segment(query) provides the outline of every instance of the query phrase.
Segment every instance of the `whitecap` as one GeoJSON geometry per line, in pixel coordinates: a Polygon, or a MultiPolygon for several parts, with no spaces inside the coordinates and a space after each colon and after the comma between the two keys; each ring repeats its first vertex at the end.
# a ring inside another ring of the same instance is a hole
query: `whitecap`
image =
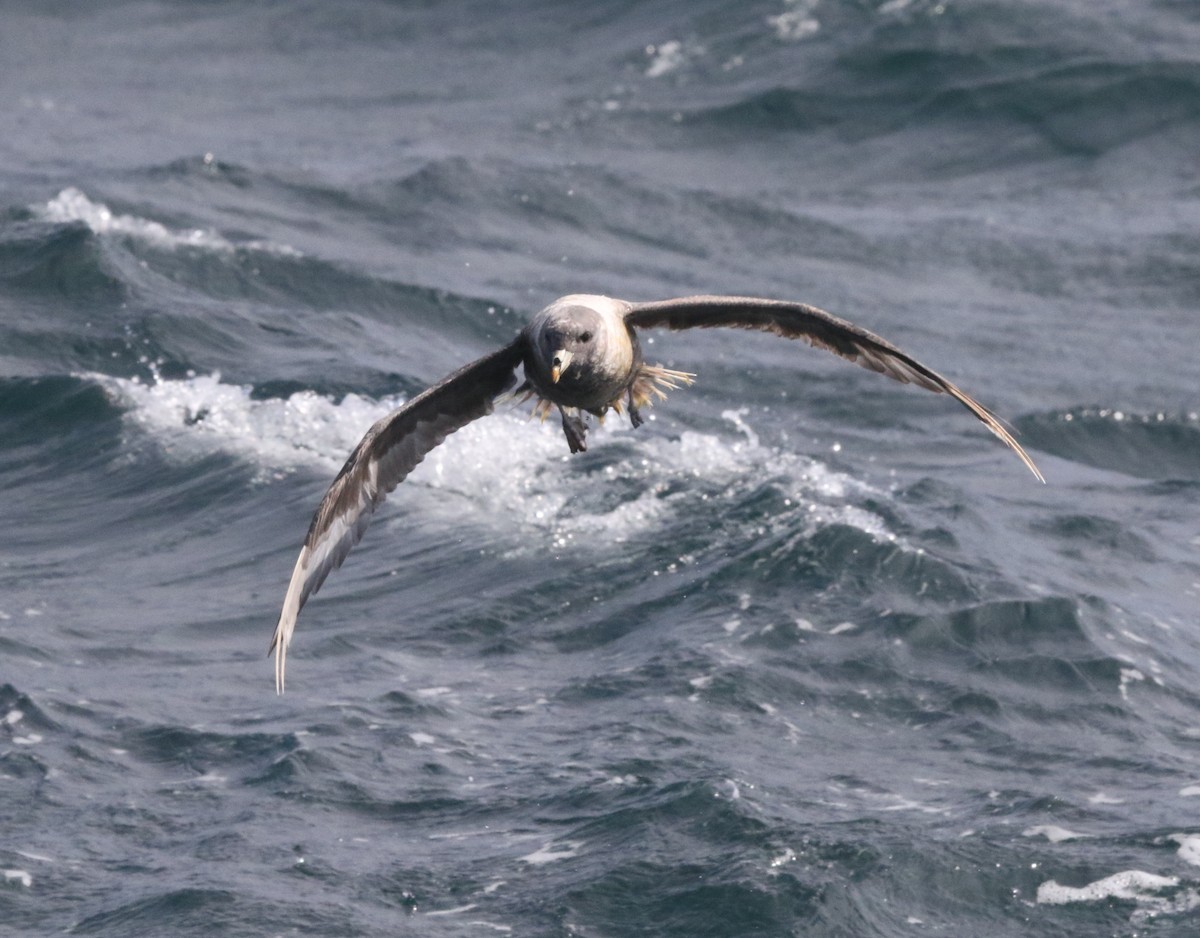
{"type": "Polygon", "coordinates": [[[578,841],[566,841],[557,846],[548,843],[534,852],[518,858],[523,862],[534,866],[538,866],[577,856],[579,850],[583,844],[578,841]]]}
{"type": "Polygon", "coordinates": [[[1200,906],[1200,893],[1190,888],[1177,891],[1181,881],[1176,877],[1159,875],[1139,870],[1125,870],[1080,887],[1064,886],[1051,879],[1038,887],[1036,898],[1039,904],[1060,905],[1079,903],[1109,902],[1114,899],[1132,901],[1138,905],[1131,920],[1141,921],[1165,914],[1184,914],[1200,906]]]}
{"type": "Polygon", "coordinates": [[[1083,838],[1087,836],[1056,825],[1039,825],[1025,829],[1022,836],[1031,837],[1042,836],[1052,843],[1058,843],[1083,838]]]}
{"type": "Polygon", "coordinates": [[[238,245],[210,229],[198,228],[175,230],[153,220],[133,215],[114,213],[105,203],[93,201],[78,188],[68,187],[60,192],[38,211],[45,220],[61,223],[81,222],[98,235],[121,235],[135,238],[158,248],[172,249],[190,247],[222,252],[232,252],[241,247],[289,256],[300,256],[300,252],[286,245],[274,245],[258,239],[238,245]]]}
{"type": "Polygon", "coordinates": [[[469,903],[461,906],[450,908],[430,911],[424,914],[428,917],[447,916],[461,914],[476,909],[477,905],[473,903],[469,903]]]}
{"type": "Polygon", "coordinates": [[[1179,845],[1178,856],[1186,862],[1195,866],[1200,866],[1200,835],[1176,833],[1171,835],[1167,838],[1179,845]]]}
{"type": "Polygon", "coordinates": [[[645,71],[647,77],[655,78],[664,76],[677,70],[691,57],[703,54],[703,48],[685,44],[678,40],[670,40],[660,44],[647,46],[645,50],[646,55],[650,58],[650,62],[645,71]]]}
{"type": "MultiPolygon", "coordinates": [[[[557,421],[535,422],[515,406],[501,404],[492,417],[468,425],[431,452],[406,483],[408,505],[425,511],[460,514],[487,498],[488,515],[549,532],[554,546],[562,549],[579,542],[620,543],[659,526],[719,491],[731,498],[769,482],[784,490],[795,521],[812,530],[835,524],[856,528],[880,543],[901,543],[880,516],[851,502],[862,497],[885,498],[885,493],[809,457],[763,444],[740,410],[722,414],[739,433],[733,436],[686,430],[676,436],[639,433],[613,419],[592,429],[597,453],[612,441],[635,441],[602,469],[580,470],[581,463],[566,454],[557,421]],[[616,501],[595,498],[595,475],[602,472],[606,481],[627,482],[631,497],[616,501]]],[[[305,389],[284,398],[256,399],[250,386],[225,383],[217,373],[168,380],[155,373],[147,380],[89,374],[126,413],[126,422],[154,439],[168,458],[184,462],[220,454],[233,455],[257,467],[260,481],[305,469],[332,476],[374,421],[403,404],[399,395],[376,400],[349,393],[338,401],[305,389]]]]}
{"type": "Polygon", "coordinates": [[[1142,682],[1146,679],[1144,674],[1135,668],[1120,668],[1119,692],[1123,700],[1129,700],[1128,688],[1132,682],[1142,682]]]}
{"type": "Polygon", "coordinates": [[[767,23],[774,28],[777,37],[784,41],[796,41],[812,36],[820,30],[820,23],[813,14],[820,0],[785,0],[786,11],[767,18],[767,23]]]}
{"type": "Polygon", "coordinates": [[[1044,904],[1063,904],[1100,901],[1112,898],[1134,900],[1156,897],[1159,892],[1180,885],[1177,877],[1159,875],[1137,870],[1128,870],[1114,874],[1081,887],[1063,886],[1053,880],[1040,884],[1037,893],[1037,902],[1044,904]]]}
{"type": "Polygon", "coordinates": [[[156,377],[146,381],[91,374],[81,376],[99,383],[117,404],[127,410],[127,419],[156,439],[166,454],[182,462],[222,453],[240,457],[271,473],[287,472],[304,467],[335,471],[371,423],[400,403],[400,398],[374,401],[351,394],[337,403],[312,391],[299,391],[284,399],[253,400],[251,386],[222,383],[219,374],[201,375],[172,381],[156,377]]]}

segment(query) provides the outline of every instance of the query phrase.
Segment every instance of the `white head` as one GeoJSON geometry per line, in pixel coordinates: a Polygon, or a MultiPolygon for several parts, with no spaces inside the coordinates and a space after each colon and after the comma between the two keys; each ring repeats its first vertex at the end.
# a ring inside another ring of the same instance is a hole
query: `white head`
{"type": "Polygon", "coordinates": [[[553,384],[575,376],[589,381],[595,378],[629,370],[633,362],[632,344],[623,317],[628,304],[605,296],[576,294],[559,298],[537,314],[529,324],[528,333],[539,366],[553,384]]]}

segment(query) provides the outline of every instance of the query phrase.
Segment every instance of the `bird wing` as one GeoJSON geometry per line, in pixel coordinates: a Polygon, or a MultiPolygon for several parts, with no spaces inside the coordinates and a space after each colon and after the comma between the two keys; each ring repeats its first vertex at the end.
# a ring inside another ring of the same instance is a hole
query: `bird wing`
{"type": "Polygon", "coordinates": [[[377,506],[427,455],[449,435],[474,420],[492,412],[495,398],[516,384],[515,368],[524,359],[524,337],[467,365],[373,424],[353,451],[318,506],[292,574],[270,648],[275,654],[276,692],[283,692],[286,652],[300,611],[309,596],[316,593],[330,572],[339,567],[354,545],[361,539],[377,506]]]}
{"type": "Polygon", "coordinates": [[[788,338],[800,339],[904,383],[912,383],[937,393],[947,393],[960,402],[1014,451],[1036,477],[1044,483],[1044,478],[1031,459],[996,415],[946,379],[879,336],[815,307],[800,303],[750,297],[702,295],[652,302],[628,303],[625,322],[634,328],[665,327],[677,330],[696,327],[732,327],[763,330],[788,338]]]}

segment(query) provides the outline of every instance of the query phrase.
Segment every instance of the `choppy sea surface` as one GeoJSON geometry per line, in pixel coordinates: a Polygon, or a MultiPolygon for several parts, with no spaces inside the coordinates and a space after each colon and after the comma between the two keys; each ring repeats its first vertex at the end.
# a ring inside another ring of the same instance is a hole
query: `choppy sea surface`
{"type": "Polygon", "coordinates": [[[1179,936],[1200,934],[1200,10],[1190,0],[763,0],[759,2],[13,2],[0,15],[0,935],[123,936],[1179,936]],[[695,292],[760,294],[815,303],[886,336],[1008,418],[1048,479],[1044,487],[955,402],[891,382],[796,342],[733,332],[646,334],[647,357],[699,375],[636,431],[612,418],[574,458],[557,428],[509,404],[449,439],[392,495],[360,546],[300,616],[285,696],[275,696],[266,648],[310,514],[346,454],[376,417],[512,336],[533,311],[572,291],[647,300],[695,292]]]}

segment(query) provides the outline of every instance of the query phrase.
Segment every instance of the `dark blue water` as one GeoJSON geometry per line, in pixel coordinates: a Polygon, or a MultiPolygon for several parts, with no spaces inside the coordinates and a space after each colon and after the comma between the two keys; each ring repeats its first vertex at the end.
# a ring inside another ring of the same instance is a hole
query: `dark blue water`
{"type": "Polygon", "coordinates": [[[1195,935],[1200,924],[1200,7],[1184,0],[398,3],[26,3],[0,9],[0,935],[868,936],[1195,935]],[[349,449],[377,416],[515,334],[530,313],[571,291],[646,299],[700,292],[761,294],[815,303],[890,338],[1010,420],[1048,479],[1044,487],[955,402],[891,382],[798,343],[734,331],[646,335],[648,357],[699,374],[636,431],[611,418],[586,455],[569,457],[559,429],[512,405],[450,438],[394,493],[358,549],[301,616],[281,699],[265,651],[310,514],[349,449]]]}

